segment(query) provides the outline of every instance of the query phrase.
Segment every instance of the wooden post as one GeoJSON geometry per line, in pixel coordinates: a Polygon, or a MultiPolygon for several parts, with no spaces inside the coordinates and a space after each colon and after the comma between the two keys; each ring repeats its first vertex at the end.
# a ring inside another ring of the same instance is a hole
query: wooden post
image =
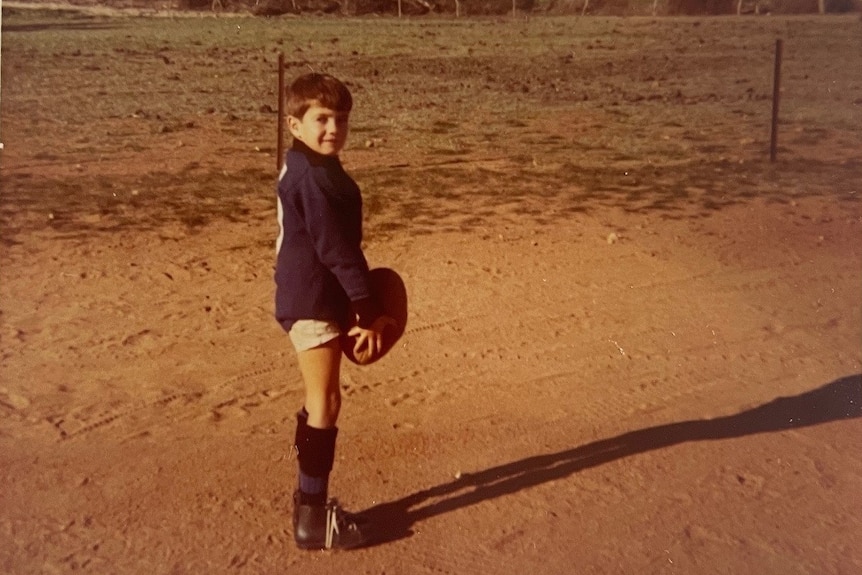
{"type": "Polygon", "coordinates": [[[278,115],[277,144],[277,156],[276,160],[277,166],[277,172],[281,172],[284,151],[283,144],[284,139],[285,107],[284,63],[284,55],[281,51],[278,56],[278,115]]]}
{"type": "Polygon", "coordinates": [[[781,70],[783,46],[783,40],[777,38],[775,48],[775,59],[774,74],[773,97],[772,121],[771,130],[770,157],[771,162],[776,161],[777,153],[778,121],[779,115],[780,91],[781,70]]]}
{"type": "MultiPolygon", "coordinates": [[[[0,0],[0,30],[2,30],[2,0],[0,0]]],[[[2,61],[2,38],[0,35],[0,61],[2,61]]],[[[0,141],[0,150],[4,150],[4,145],[2,141],[0,141]]],[[[0,92],[2,92],[2,81],[0,81],[0,92]]],[[[0,69],[2,69],[2,66],[0,66],[0,69]]]]}

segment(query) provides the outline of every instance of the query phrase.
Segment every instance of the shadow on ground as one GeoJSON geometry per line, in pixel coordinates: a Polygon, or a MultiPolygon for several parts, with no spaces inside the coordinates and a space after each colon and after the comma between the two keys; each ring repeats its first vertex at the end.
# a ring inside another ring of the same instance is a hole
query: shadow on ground
{"type": "MultiPolygon", "coordinates": [[[[672,219],[702,218],[756,198],[772,203],[788,204],[802,197],[828,197],[848,207],[858,205],[860,199],[852,188],[862,172],[862,163],[816,163],[771,165],[750,163],[742,167],[722,162],[705,163],[683,167],[642,166],[619,175],[612,169],[568,165],[563,169],[542,172],[508,166],[497,171],[478,168],[460,160],[426,167],[410,166],[357,170],[356,177],[363,189],[368,239],[381,234],[430,234],[446,231],[472,232],[500,221],[501,213],[514,221],[551,225],[570,221],[573,216],[608,208],[672,219]]],[[[0,240],[7,245],[23,242],[33,231],[52,231],[62,238],[86,241],[94,235],[158,230],[166,224],[177,223],[194,232],[225,222],[249,221],[251,225],[275,220],[275,176],[266,169],[255,167],[228,172],[219,170],[172,173],[155,171],[145,177],[127,178],[105,175],[82,175],[73,179],[44,179],[26,171],[4,175],[4,192],[0,200],[0,240]]]]}
{"type": "Polygon", "coordinates": [[[835,421],[862,417],[862,374],[855,374],[832,382],[812,391],[793,397],[782,397],[765,404],[737,414],[714,419],[685,421],[641,429],[560,452],[531,457],[462,476],[457,480],[420,491],[397,500],[372,507],[362,513],[373,525],[384,526],[376,535],[373,544],[382,544],[411,536],[413,525],[429,518],[566,477],[583,470],[623,458],[688,442],[728,439],[800,428],[835,421]]]}

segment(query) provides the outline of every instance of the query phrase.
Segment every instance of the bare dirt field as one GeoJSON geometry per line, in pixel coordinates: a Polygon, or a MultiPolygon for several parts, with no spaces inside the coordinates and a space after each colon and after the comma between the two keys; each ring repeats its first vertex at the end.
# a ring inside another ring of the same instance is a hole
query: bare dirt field
{"type": "Polygon", "coordinates": [[[862,24],[856,17],[427,19],[225,18],[28,8],[3,3],[0,151],[0,572],[12,574],[337,574],[859,574],[862,570],[862,24]],[[293,545],[289,516],[296,464],[289,449],[302,388],[288,339],[272,318],[276,163],[277,53],[285,52],[288,77],[312,68],[347,79],[357,100],[344,162],[365,192],[368,260],[402,271],[411,296],[411,320],[401,346],[374,367],[345,366],[340,440],[332,489],[348,509],[365,512],[381,526],[375,545],[351,553],[299,552],[293,545]],[[778,159],[768,162],[775,39],[785,40],[778,159]]]}

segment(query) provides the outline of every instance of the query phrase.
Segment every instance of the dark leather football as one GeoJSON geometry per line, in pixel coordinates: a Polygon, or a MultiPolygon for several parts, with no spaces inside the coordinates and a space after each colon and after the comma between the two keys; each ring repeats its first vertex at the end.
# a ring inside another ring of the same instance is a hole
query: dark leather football
{"type": "Polygon", "coordinates": [[[376,268],[369,271],[369,279],[373,296],[379,304],[383,314],[395,320],[396,325],[385,327],[383,334],[383,343],[381,351],[375,355],[370,355],[363,349],[355,350],[356,337],[343,334],[341,341],[343,353],[350,361],[359,365],[370,365],[385,356],[401,338],[405,330],[408,316],[407,293],[405,285],[398,273],[389,268],[376,268]]]}

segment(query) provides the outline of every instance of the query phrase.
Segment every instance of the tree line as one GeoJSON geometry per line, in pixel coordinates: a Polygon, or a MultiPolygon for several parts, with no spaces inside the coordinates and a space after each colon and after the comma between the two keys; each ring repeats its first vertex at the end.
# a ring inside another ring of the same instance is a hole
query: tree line
{"type": "Polygon", "coordinates": [[[700,15],[842,13],[862,10],[862,0],[178,0],[179,9],[248,12],[262,16],[276,16],[288,14],[329,14],[358,16],[370,14],[416,16],[431,14],[467,16],[489,16],[515,13],[530,14],[646,15],[700,15]]]}

